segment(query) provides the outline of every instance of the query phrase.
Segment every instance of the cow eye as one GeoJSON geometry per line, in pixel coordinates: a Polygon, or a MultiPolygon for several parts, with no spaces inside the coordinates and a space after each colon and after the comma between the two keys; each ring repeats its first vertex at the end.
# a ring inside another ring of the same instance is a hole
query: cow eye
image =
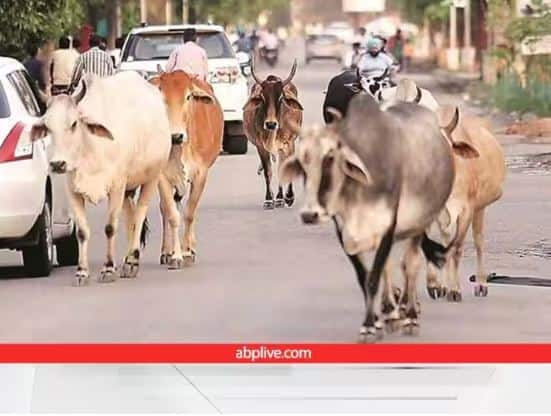
{"type": "Polygon", "coordinates": [[[75,128],[76,130],[77,124],[77,120],[75,120],[71,125],[70,129],[74,132],[75,128]]]}

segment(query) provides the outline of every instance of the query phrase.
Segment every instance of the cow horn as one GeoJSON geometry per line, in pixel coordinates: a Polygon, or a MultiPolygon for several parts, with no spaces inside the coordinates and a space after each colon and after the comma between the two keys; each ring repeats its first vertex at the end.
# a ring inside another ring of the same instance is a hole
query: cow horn
{"type": "Polygon", "coordinates": [[[297,60],[295,59],[290,73],[288,77],[283,81],[283,84],[284,86],[290,83],[294,77],[296,73],[297,67],[297,60]]]}
{"type": "Polygon", "coordinates": [[[258,84],[262,84],[262,82],[258,77],[255,72],[254,66],[255,68],[254,62],[254,58],[251,62],[251,74],[253,78],[257,85],[258,84]]]}
{"type": "Polygon", "coordinates": [[[333,122],[338,122],[342,120],[343,119],[343,115],[342,112],[337,109],[333,107],[327,107],[325,111],[329,115],[333,118],[333,122]]]}
{"type": "Polygon", "coordinates": [[[416,85],[417,94],[414,100],[415,103],[420,103],[420,102],[422,98],[422,90],[417,86],[416,85]]]}
{"type": "Polygon", "coordinates": [[[458,107],[456,107],[454,112],[454,116],[450,123],[445,127],[443,129],[450,140],[451,140],[451,136],[453,132],[457,126],[459,121],[459,111],[458,107]]]}
{"type": "Polygon", "coordinates": [[[82,87],[78,93],[73,95],[72,96],[72,97],[77,105],[84,97],[87,91],[87,87],[86,83],[84,79],[82,79],[81,83],[82,87]]]}
{"type": "Polygon", "coordinates": [[[157,72],[160,76],[161,75],[165,72],[164,71],[161,65],[159,64],[157,64],[157,72]]]}

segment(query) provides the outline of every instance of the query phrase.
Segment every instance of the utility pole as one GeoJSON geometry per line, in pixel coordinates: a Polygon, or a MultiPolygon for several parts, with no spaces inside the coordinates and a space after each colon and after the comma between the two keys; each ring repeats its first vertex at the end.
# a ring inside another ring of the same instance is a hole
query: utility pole
{"type": "Polygon", "coordinates": [[[165,0],[165,20],[167,25],[169,25],[171,24],[172,16],[172,1],[170,0],[165,0]]]}
{"type": "Polygon", "coordinates": [[[140,0],[140,18],[141,22],[139,23],[146,23],[147,21],[147,0],[140,0]]]}
{"type": "Polygon", "coordinates": [[[190,23],[189,22],[189,1],[191,0],[182,0],[182,20],[184,24],[190,23]]]}

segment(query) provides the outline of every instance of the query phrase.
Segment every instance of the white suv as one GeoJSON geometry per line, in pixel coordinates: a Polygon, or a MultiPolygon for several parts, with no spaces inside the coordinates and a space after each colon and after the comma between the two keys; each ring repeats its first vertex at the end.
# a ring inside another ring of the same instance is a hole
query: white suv
{"type": "Polygon", "coordinates": [[[22,250],[24,266],[27,274],[34,277],[50,275],[54,260],[54,243],[57,247],[57,259],[59,264],[63,266],[75,265],[78,261],[78,244],[65,190],[64,177],[60,175],[50,175],[47,155],[50,139],[33,143],[29,142],[29,131],[33,124],[44,111],[45,107],[41,102],[34,82],[21,64],[14,59],[0,57],[0,245],[0,249],[22,250]]]}
{"type": "Polygon", "coordinates": [[[198,44],[206,50],[208,56],[209,74],[209,81],[213,86],[215,93],[223,108],[225,123],[223,149],[232,154],[242,154],[247,152],[247,140],[243,130],[243,109],[248,97],[248,85],[247,80],[242,74],[240,66],[230,42],[222,27],[214,25],[172,25],[168,26],[148,26],[136,28],[129,33],[121,52],[121,63],[118,70],[135,70],[151,76],[157,73],[157,66],[165,67],[170,53],[183,42],[183,32],[187,27],[196,29],[198,36],[198,44]]]}

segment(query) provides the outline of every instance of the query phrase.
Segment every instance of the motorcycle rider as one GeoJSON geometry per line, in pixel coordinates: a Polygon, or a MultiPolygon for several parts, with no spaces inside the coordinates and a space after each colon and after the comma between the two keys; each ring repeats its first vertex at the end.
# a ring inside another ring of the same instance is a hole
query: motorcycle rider
{"type": "Polygon", "coordinates": [[[394,60],[389,55],[383,51],[384,44],[382,40],[373,36],[367,43],[367,53],[363,54],[358,63],[359,70],[362,76],[367,77],[380,73],[384,73],[387,69],[392,71],[396,68],[394,60]]]}

